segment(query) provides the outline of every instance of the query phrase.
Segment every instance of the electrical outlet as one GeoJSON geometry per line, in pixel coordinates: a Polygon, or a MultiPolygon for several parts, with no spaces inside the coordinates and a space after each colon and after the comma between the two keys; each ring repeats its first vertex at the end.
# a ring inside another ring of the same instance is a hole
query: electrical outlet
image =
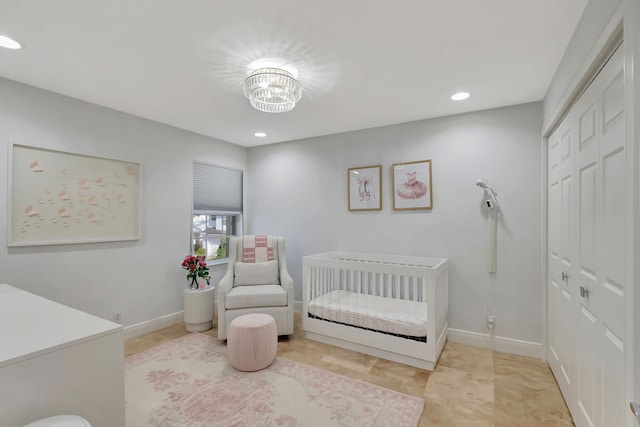
{"type": "Polygon", "coordinates": [[[113,315],[113,321],[120,324],[122,323],[122,312],[114,312],[113,315]]]}
{"type": "Polygon", "coordinates": [[[489,330],[493,330],[493,329],[495,325],[495,316],[491,316],[491,315],[487,317],[487,325],[489,329],[489,330]]]}

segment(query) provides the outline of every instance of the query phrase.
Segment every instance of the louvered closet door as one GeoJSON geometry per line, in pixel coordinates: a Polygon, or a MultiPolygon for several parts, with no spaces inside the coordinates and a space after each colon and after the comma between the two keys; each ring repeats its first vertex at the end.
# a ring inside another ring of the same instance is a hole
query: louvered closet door
{"type": "Polygon", "coordinates": [[[561,125],[549,140],[549,354],[550,364],[572,413],[576,426],[624,426],[626,416],[624,341],[625,334],[626,216],[626,195],[623,50],[619,48],[571,110],[561,125]],[[556,140],[560,148],[559,177],[552,168],[556,140]],[[562,172],[564,158],[571,158],[571,172],[562,172]],[[558,244],[552,243],[557,231],[561,239],[558,244]]]}

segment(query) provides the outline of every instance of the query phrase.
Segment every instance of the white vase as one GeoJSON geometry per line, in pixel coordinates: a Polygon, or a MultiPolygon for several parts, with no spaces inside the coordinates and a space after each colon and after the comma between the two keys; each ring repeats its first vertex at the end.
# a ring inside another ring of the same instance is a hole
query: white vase
{"type": "Polygon", "coordinates": [[[184,321],[188,332],[202,332],[212,328],[212,321],[214,317],[215,297],[214,290],[215,286],[209,286],[202,289],[184,289],[184,321]]]}

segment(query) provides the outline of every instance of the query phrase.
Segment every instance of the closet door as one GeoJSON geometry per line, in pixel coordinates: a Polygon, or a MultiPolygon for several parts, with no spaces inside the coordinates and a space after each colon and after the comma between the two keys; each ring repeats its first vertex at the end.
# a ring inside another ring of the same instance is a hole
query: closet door
{"type": "Polygon", "coordinates": [[[573,275],[572,248],[575,232],[573,186],[573,142],[572,128],[569,124],[569,120],[565,119],[554,133],[549,140],[548,162],[549,166],[548,179],[548,237],[549,253],[548,264],[549,268],[548,289],[548,314],[549,362],[567,402],[572,394],[575,360],[575,344],[573,327],[575,314],[573,294],[569,287],[569,277],[573,275]]]}
{"type": "Polygon", "coordinates": [[[625,359],[626,225],[627,198],[625,160],[624,83],[623,49],[619,48],[573,107],[549,142],[549,336],[550,364],[572,413],[576,426],[624,426],[626,413],[625,390],[625,359]],[[556,179],[551,160],[556,140],[560,147],[560,174],[556,179]],[[560,237],[559,247],[552,244],[553,235],[552,222],[558,222],[559,215],[560,237]],[[565,157],[572,163],[564,174],[562,161],[565,157]],[[567,149],[572,155],[562,157],[567,149]],[[568,148],[563,150],[564,139],[568,148]]]}
{"type": "Polygon", "coordinates": [[[623,426],[625,421],[624,360],[626,264],[626,182],[625,151],[623,50],[619,48],[575,107],[578,120],[579,145],[576,157],[578,172],[578,221],[579,225],[577,262],[579,271],[576,280],[578,308],[578,372],[576,425],[623,426]]]}

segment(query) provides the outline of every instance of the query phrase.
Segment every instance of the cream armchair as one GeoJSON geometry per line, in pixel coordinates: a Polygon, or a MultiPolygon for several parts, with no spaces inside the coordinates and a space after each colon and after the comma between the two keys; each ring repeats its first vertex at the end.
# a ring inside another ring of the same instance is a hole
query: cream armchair
{"type": "MultiPolygon", "coordinates": [[[[275,236],[258,236],[270,242],[269,251],[273,250],[273,261],[267,262],[255,262],[255,260],[261,261],[258,252],[252,262],[251,253],[256,250],[254,243],[256,236],[230,237],[229,246],[229,259],[227,271],[225,275],[218,284],[217,292],[218,306],[218,339],[222,340],[227,338],[227,332],[232,319],[242,315],[252,313],[263,313],[271,315],[275,319],[278,335],[291,335],[294,330],[294,295],[293,280],[286,269],[285,244],[284,238],[275,236]]],[[[267,248],[259,248],[261,255],[265,255],[267,248]]]]}

